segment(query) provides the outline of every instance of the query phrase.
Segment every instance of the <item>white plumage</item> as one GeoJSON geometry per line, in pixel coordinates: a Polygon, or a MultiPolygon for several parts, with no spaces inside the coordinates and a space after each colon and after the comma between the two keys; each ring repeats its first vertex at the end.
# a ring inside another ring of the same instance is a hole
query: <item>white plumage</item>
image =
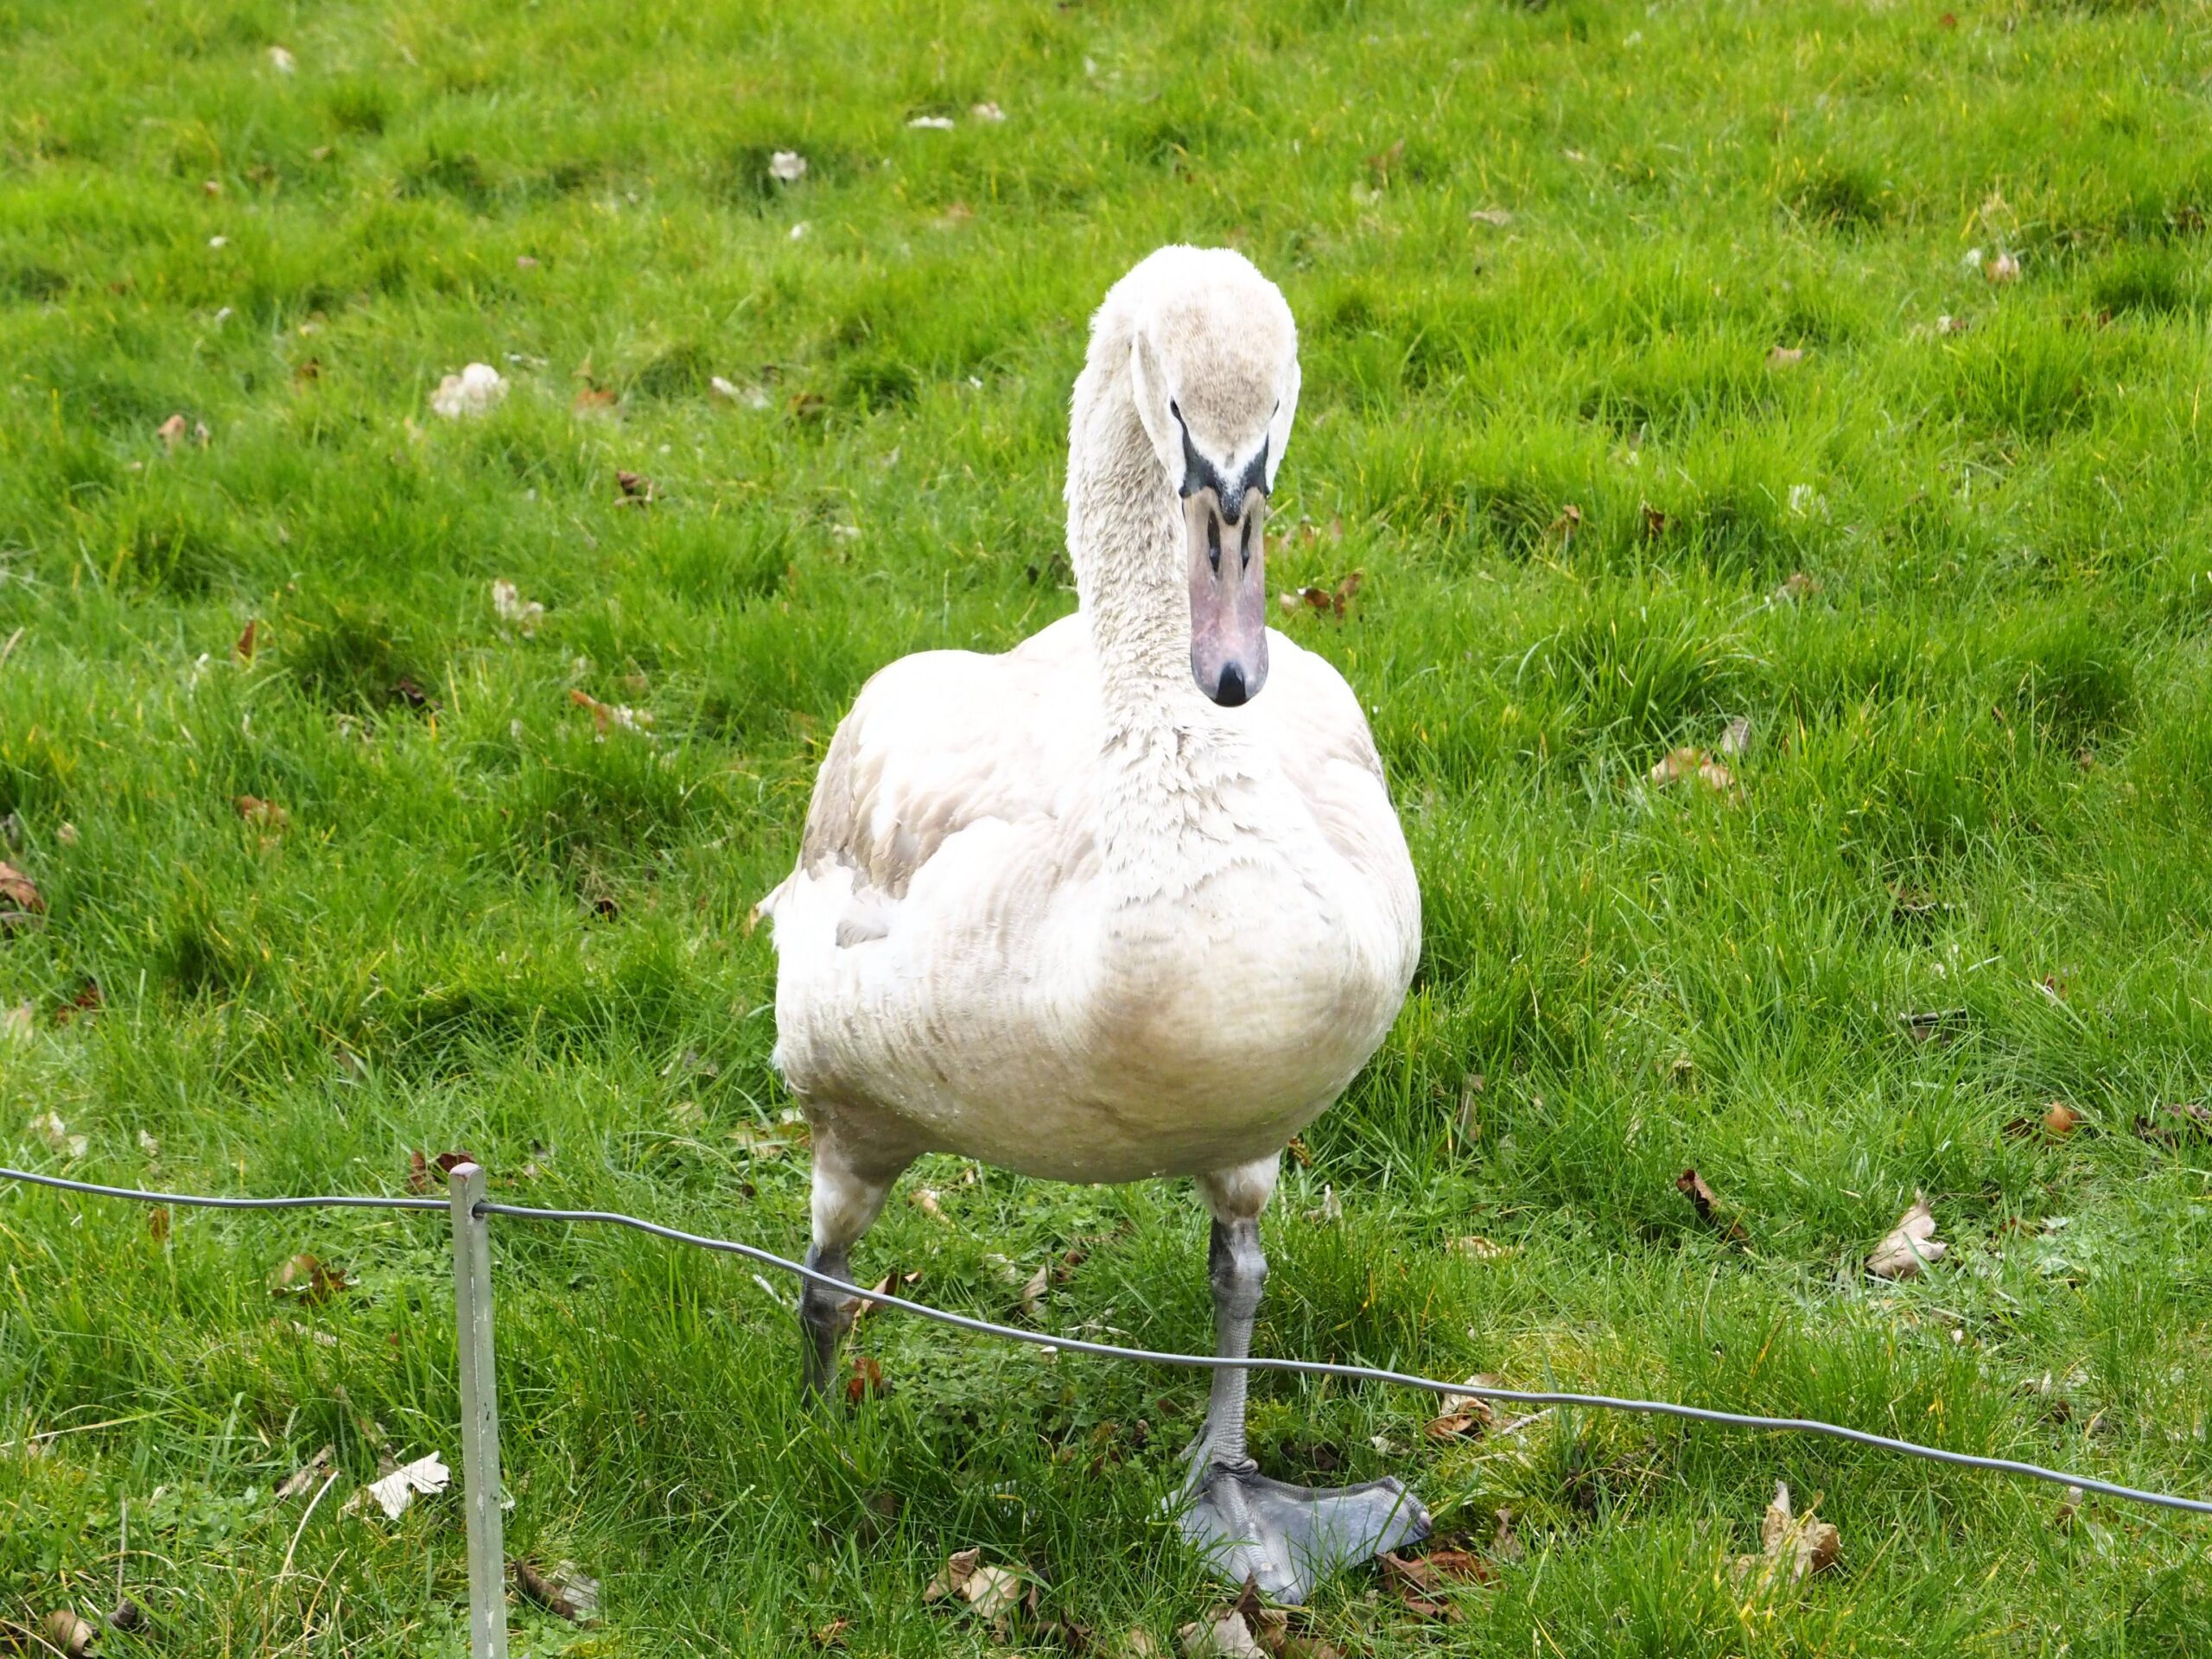
{"type": "MultiPolygon", "coordinates": [[[[956,1152],[1033,1175],[1084,1183],[1193,1175],[1216,1218],[1215,1281],[1226,1344],[1247,1340],[1264,1266],[1254,1230],[1283,1146],[1343,1090],[1388,1032],[1419,954],[1419,893],[1365,718],[1335,668],[1265,626],[1261,524],[1297,404],[1296,334],[1281,295],[1238,254],[1171,247],[1136,266],[1102,305],[1074,397],[1066,503],[1080,608],[1001,656],[934,651],[896,661],[871,679],[836,734],[819,775],[798,867],[766,901],[779,955],[777,1060],[815,1129],[814,1262],[838,1276],[899,1171],[923,1151],[956,1152]]],[[[1231,1569],[1294,1597],[1321,1567],[1286,1565],[1283,1534],[1306,1549],[1317,1529],[1403,1538],[1426,1520],[1392,1482],[1345,1494],[1302,1494],[1286,1520],[1245,1506],[1291,1501],[1243,1487],[1243,1373],[1220,1372],[1205,1445],[1194,1449],[1192,1535],[1231,1569]]],[[[845,1318],[831,1297],[809,1292],[810,1380],[823,1387],[845,1318]]]]}

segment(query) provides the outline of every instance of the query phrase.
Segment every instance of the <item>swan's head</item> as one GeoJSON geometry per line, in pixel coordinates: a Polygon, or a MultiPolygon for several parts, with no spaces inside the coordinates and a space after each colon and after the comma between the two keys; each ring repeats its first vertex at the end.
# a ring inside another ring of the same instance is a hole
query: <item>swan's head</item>
{"type": "Polygon", "coordinates": [[[1191,612],[1190,667],[1198,688],[1217,704],[1234,708],[1259,695],[1268,672],[1262,535],[1268,503],[1291,430],[1300,386],[1294,322],[1282,293],[1242,255],[1230,251],[1170,246],[1150,256],[1122,280],[1129,304],[1131,388],[1140,421],[1180,503],[1191,612]]]}

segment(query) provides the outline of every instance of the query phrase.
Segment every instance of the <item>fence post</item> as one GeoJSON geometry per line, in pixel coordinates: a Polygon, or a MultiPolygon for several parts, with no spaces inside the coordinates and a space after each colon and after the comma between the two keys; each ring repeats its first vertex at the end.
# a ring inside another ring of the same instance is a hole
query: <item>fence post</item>
{"type": "Polygon", "coordinates": [[[508,1659],[502,1513],[487,1218],[474,1212],[486,1192],[484,1171],[473,1162],[461,1162],[449,1171],[461,1417],[463,1472],[470,1589],[470,1638],[472,1659],[508,1659]]]}

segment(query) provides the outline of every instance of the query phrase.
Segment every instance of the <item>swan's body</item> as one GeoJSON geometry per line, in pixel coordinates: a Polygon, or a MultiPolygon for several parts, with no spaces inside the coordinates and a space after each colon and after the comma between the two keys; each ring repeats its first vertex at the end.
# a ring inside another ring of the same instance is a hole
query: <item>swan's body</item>
{"type": "MultiPolygon", "coordinates": [[[[896,661],[870,681],[836,735],[819,776],[797,869],[766,901],[779,955],[777,1059],[814,1128],[813,1265],[838,1278],[899,1172],[924,1151],[953,1151],[1036,1176],[1084,1182],[1193,1175],[1215,1219],[1211,1260],[1222,1353],[1245,1355],[1265,1270],[1256,1230],[1284,1145],[1339,1094],[1382,1039],[1405,995],[1419,950],[1419,892],[1370,732],[1351,690],[1329,664],[1267,629],[1261,526],[1297,403],[1295,331],[1280,293],[1237,254],[1171,247],[1140,264],[1101,306],[1073,402],[1067,505],[1080,609],[1002,656],[935,651],[896,661]]],[[[1192,1460],[1183,1527],[1231,1577],[1294,1600],[1332,1567],[1421,1533],[1427,1516],[1393,1480],[1327,1493],[1265,1481],[1243,1456],[1244,1372],[1222,1370],[1192,1460]]],[[[830,1291],[808,1287],[809,1382],[823,1389],[849,1313],[830,1291]]]]}
{"type": "Polygon", "coordinates": [[[1235,711],[1199,705],[1162,755],[1111,741],[1086,619],[1065,618],[1002,657],[936,652],[897,661],[873,679],[837,733],[818,785],[801,866],[775,897],[779,1061],[794,1091],[855,1114],[874,1112],[899,1138],[1059,1180],[1109,1182],[1211,1173],[1275,1154],[1348,1084],[1395,1018],[1418,950],[1418,890],[1364,720],[1349,688],[1327,662],[1274,635],[1267,694],[1235,711]],[[1117,857],[1141,811],[1179,819],[1141,858],[1117,857]],[[1132,796],[1171,790],[1141,809],[1132,796]]]}

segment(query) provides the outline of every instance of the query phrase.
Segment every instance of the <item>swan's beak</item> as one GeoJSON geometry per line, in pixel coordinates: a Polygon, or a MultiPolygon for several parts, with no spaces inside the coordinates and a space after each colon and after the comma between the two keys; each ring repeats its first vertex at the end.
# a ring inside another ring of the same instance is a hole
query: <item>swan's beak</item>
{"type": "Polygon", "coordinates": [[[1236,708],[1258,695],[1268,673],[1262,537],[1267,498],[1259,487],[1247,487],[1234,509],[1225,510],[1215,486],[1206,486],[1182,497],[1187,533],[1192,626],[1191,664],[1195,683],[1215,704],[1236,708]]]}

